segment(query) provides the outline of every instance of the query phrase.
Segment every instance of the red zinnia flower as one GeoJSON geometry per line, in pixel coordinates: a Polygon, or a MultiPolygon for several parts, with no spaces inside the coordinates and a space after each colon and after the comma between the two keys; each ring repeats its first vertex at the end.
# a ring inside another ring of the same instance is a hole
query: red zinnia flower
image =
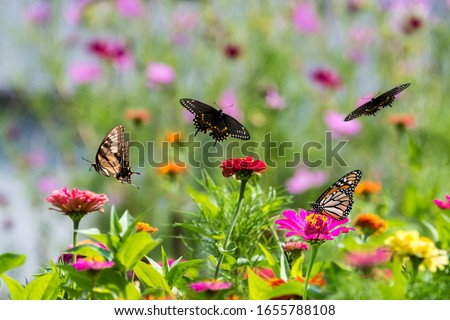
{"type": "Polygon", "coordinates": [[[46,200],[54,206],[58,208],[59,210],[52,208],[50,209],[61,212],[64,214],[69,215],[73,213],[81,213],[85,214],[90,212],[97,211],[103,212],[103,209],[101,207],[109,200],[105,194],[97,194],[93,192],[86,190],[79,190],[74,187],[70,193],[66,186],[61,190],[55,190],[46,200]]]}
{"type": "Polygon", "coordinates": [[[221,167],[223,169],[222,173],[224,177],[230,177],[235,174],[236,175],[236,179],[241,180],[248,180],[253,173],[261,173],[267,169],[266,165],[263,161],[259,160],[254,160],[250,155],[245,158],[234,158],[227,160],[223,161],[221,167]]]}

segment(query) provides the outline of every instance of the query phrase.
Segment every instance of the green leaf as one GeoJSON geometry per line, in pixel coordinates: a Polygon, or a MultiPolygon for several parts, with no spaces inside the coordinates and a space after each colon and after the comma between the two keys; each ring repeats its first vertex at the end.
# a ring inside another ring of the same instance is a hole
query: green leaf
{"type": "Polygon", "coordinates": [[[178,264],[172,267],[166,277],[167,282],[169,286],[169,287],[173,287],[177,282],[180,279],[185,275],[188,270],[201,264],[205,262],[205,260],[203,259],[196,259],[194,260],[187,261],[185,262],[181,262],[178,264]]]}
{"type": "Polygon", "coordinates": [[[277,298],[295,295],[299,297],[303,297],[304,284],[298,281],[290,281],[288,282],[283,284],[275,288],[269,293],[268,298],[269,299],[277,298]]]}
{"type": "Polygon", "coordinates": [[[11,253],[6,253],[1,255],[0,256],[0,274],[2,274],[9,270],[13,269],[22,265],[23,265],[27,257],[23,255],[19,255],[11,253]]]}
{"type": "Polygon", "coordinates": [[[125,270],[128,270],[134,267],[136,263],[142,259],[146,254],[158,245],[161,241],[157,241],[153,240],[149,234],[145,232],[139,232],[132,235],[126,238],[124,242],[119,246],[116,257],[121,264],[125,267],[125,270]]]}
{"type": "Polygon", "coordinates": [[[78,233],[86,235],[90,238],[105,245],[113,252],[115,252],[120,242],[120,237],[115,235],[102,234],[99,230],[95,228],[93,228],[89,229],[79,230],[78,233]]]}
{"type": "Polygon", "coordinates": [[[58,297],[59,289],[59,277],[57,271],[53,270],[52,272],[44,275],[40,276],[29,283],[24,289],[21,293],[18,299],[23,300],[54,300],[58,297]]]}
{"type": "Polygon", "coordinates": [[[225,239],[225,234],[223,231],[219,231],[214,233],[207,233],[205,228],[198,227],[191,224],[183,223],[175,223],[176,226],[179,226],[185,228],[198,234],[216,240],[221,240],[225,239]]]}
{"type": "Polygon", "coordinates": [[[298,276],[302,276],[302,266],[304,259],[304,254],[303,254],[298,258],[296,259],[292,265],[291,273],[291,277],[294,278],[298,276]]]}
{"type": "Polygon", "coordinates": [[[402,271],[403,270],[401,261],[397,257],[389,264],[389,268],[392,273],[392,278],[386,283],[380,284],[380,288],[383,292],[385,299],[390,300],[401,300],[405,299],[406,292],[407,288],[407,281],[402,271]]]}
{"type": "Polygon", "coordinates": [[[237,246],[235,242],[233,242],[229,243],[226,249],[223,247],[223,243],[221,242],[216,242],[215,245],[221,254],[226,254],[234,252],[238,247],[237,246]]]}
{"type": "Polygon", "coordinates": [[[272,290],[273,290],[269,284],[261,278],[256,275],[251,269],[252,268],[247,267],[248,282],[249,294],[249,299],[254,300],[267,300],[272,290]]]}
{"type": "Polygon", "coordinates": [[[268,263],[271,268],[277,276],[280,276],[280,267],[270,252],[260,243],[258,243],[258,245],[265,256],[268,263]]]}
{"type": "Polygon", "coordinates": [[[9,277],[5,274],[1,274],[0,277],[3,278],[3,279],[5,283],[8,288],[10,295],[11,299],[15,300],[19,299],[19,298],[21,294],[24,289],[22,285],[17,281],[9,277]]]}
{"type": "Polygon", "coordinates": [[[168,274],[169,270],[168,262],[167,257],[167,256],[163,247],[162,245],[161,247],[161,253],[162,271],[162,275],[165,276],[168,274]]]}
{"type": "Polygon", "coordinates": [[[284,252],[281,252],[280,261],[280,278],[285,281],[289,281],[287,280],[290,278],[291,270],[290,272],[289,264],[285,255],[284,252]]]}
{"type": "Polygon", "coordinates": [[[135,265],[134,271],[139,279],[143,283],[147,286],[153,288],[161,288],[173,297],[175,297],[171,290],[167,282],[161,274],[154,269],[151,265],[144,263],[140,261],[135,265]]]}
{"type": "Polygon", "coordinates": [[[235,269],[235,268],[237,265],[236,259],[232,256],[230,255],[224,255],[224,258],[221,267],[222,269],[230,271],[231,270],[235,269]]]}
{"type": "Polygon", "coordinates": [[[110,233],[113,235],[120,235],[122,231],[122,227],[116,211],[115,208],[114,204],[111,208],[110,215],[110,233]]]}
{"type": "Polygon", "coordinates": [[[217,260],[213,255],[209,255],[208,257],[210,261],[215,265],[213,266],[217,266],[218,261],[217,260]]]}

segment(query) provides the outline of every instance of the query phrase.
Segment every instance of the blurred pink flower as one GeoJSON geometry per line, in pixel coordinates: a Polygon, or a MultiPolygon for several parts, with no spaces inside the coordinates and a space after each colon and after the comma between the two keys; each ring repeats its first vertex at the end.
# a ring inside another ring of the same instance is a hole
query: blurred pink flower
{"type": "Polygon", "coordinates": [[[388,7],[389,12],[390,12],[393,25],[405,34],[411,34],[422,28],[425,23],[429,20],[430,12],[430,2],[427,0],[397,0],[397,1],[390,3],[388,7]]]}
{"type": "Polygon", "coordinates": [[[294,9],[293,14],[293,22],[295,27],[299,32],[306,33],[315,33],[321,29],[321,25],[316,9],[315,5],[313,1],[306,0],[302,0],[294,9]]]}
{"type": "Polygon", "coordinates": [[[224,46],[223,51],[224,55],[231,60],[239,58],[242,54],[242,49],[239,45],[230,43],[229,43],[224,46]]]}
{"type": "Polygon", "coordinates": [[[348,222],[348,218],[341,220],[336,220],[330,217],[314,212],[315,211],[309,212],[301,208],[299,213],[293,210],[287,210],[282,213],[286,219],[282,219],[275,221],[279,229],[284,229],[288,230],[285,236],[289,237],[294,235],[302,238],[307,242],[311,244],[319,244],[329,240],[332,240],[340,234],[349,232],[356,229],[340,226],[348,222]]]}
{"type": "Polygon", "coordinates": [[[242,116],[239,107],[238,101],[235,93],[233,89],[228,89],[224,91],[223,91],[219,99],[219,105],[225,113],[235,118],[240,119],[241,119],[242,116]]]}
{"type": "Polygon", "coordinates": [[[50,20],[52,13],[52,8],[49,2],[47,1],[37,1],[26,8],[26,18],[29,23],[36,24],[40,24],[48,22],[50,20]]]}
{"type": "Polygon", "coordinates": [[[119,70],[126,70],[132,66],[133,60],[131,53],[123,42],[118,41],[102,40],[92,40],[88,45],[88,50],[93,54],[98,57],[102,59],[108,60],[113,62],[119,70]]]}
{"type": "Polygon", "coordinates": [[[285,106],[285,101],[283,97],[279,95],[278,89],[274,87],[270,87],[266,89],[266,92],[265,101],[268,106],[273,109],[283,109],[285,106]]]}
{"type": "Polygon", "coordinates": [[[147,65],[146,75],[147,79],[147,85],[150,89],[159,85],[168,85],[174,82],[176,77],[175,72],[172,67],[166,64],[157,62],[152,62],[147,65]]]}
{"type": "MultiPolygon", "coordinates": [[[[105,245],[99,242],[93,241],[89,239],[78,242],[78,246],[87,245],[89,246],[98,247],[106,250],[109,251],[109,248],[105,245]]],[[[71,253],[63,253],[58,257],[57,261],[64,264],[68,265],[73,263],[73,254],[71,253]]],[[[87,256],[77,254],[77,261],[86,257],[87,256]]],[[[67,250],[65,251],[67,251],[73,248],[73,244],[70,244],[67,250]]]]}
{"type": "Polygon", "coordinates": [[[140,16],[143,11],[143,7],[142,2],[141,0],[117,0],[117,3],[116,1],[118,11],[125,17],[132,18],[136,18],[140,16]]]}
{"type": "Polygon", "coordinates": [[[86,62],[74,62],[69,67],[69,76],[71,80],[77,84],[82,84],[94,82],[100,77],[101,73],[101,68],[96,63],[86,62]]]}
{"type": "Polygon", "coordinates": [[[338,138],[343,136],[350,135],[357,135],[361,131],[361,127],[360,123],[358,119],[351,121],[345,122],[344,119],[346,115],[331,110],[326,113],[324,120],[328,127],[332,132],[334,137],[338,138]]]}
{"type": "Polygon", "coordinates": [[[60,210],[49,208],[52,210],[58,211],[68,215],[72,213],[87,213],[97,211],[103,212],[102,206],[109,200],[105,194],[97,194],[93,192],[86,190],[78,190],[77,188],[73,188],[71,192],[65,187],[60,190],[56,190],[45,200],[60,210]]]}
{"type": "Polygon", "coordinates": [[[180,7],[182,6],[176,8],[171,17],[171,24],[173,28],[173,34],[171,38],[174,43],[182,45],[187,43],[192,35],[192,31],[194,30],[197,25],[198,19],[197,13],[192,10],[188,10],[184,7],[180,7]]]}
{"type": "Polygon", "coordinates": [[[342,86],[342,82],[339,74],[334,70],[330,68],[320,67],[318,67],[310,73],[310,76],[314,83],[315,83],[325,88],[334,90],[339,88],[342,86]]]}
{"type": "Polygon", "coordinates": [[[68,7],[65,8],[64,12],[64,16],[69,25],[78,25],[81,20],[83,12],[85,8],[92,0],[70,0],[68,7]]]}
{"type": "Polygon", "coordinates": [[[386,262],[390,259],[391,255],[389,249],[385,248],[379,248],[371,252],[355,251],[347,253],[346,257],[345,259],[348,265],[361,269],[365,269],[373,267],[382,264],[386,262]]]}
{"type": "Polygon", "coordinates": [[[57,179],[52,176],[49,175],[41,177],[38,183],[38,187],[39,191],[43,194],[47,194],[56,189],[59,185],[59,183],[57,179]]]}
{"type": "Polygon", "coordinates": [[[309,246],[305,243],[300,241],[286,241],[284,245],[282,245],[282,248],[284,252],[300,251],[304,251],[309,250],[309,246]]]}
{"type": "Polygon", "coordinates": [[[319,170],[317,171],[311,171],[304,167],[300,166],[296,170],[292,178],[286,181],[286,187],[289,193],[294,194],[300,194],[311,188],[317,187],[323,184],[327,181],[327,176],[324,172],[319,170]]]}
{"type": "Polygon", "coordinates": [[[74,264],[73,262],[73,266],[77,271],[94,270],[99,270],[104,269],[111,268],[115,265],[113,261],[104,261],[92,258],[84,258],[77,260],[74,264]]]}
{"type": "Polygon", "coordinates": [[[210,281],[203,281],[195,282],[190,284],[191,289],[197,292],[210,291],[216,291],[221,290],[228,289],[232,286],[230,282],[224,282],[217,280],[212,280],[210,281]]]}
{"type": "Polygon", "coordinates": [[[450,209],[450,195],[446,195],[446,201],[442,201],[438,199],[433,200],[436,205],[441,209],[448,210],[450,209]]]}
{"type": "Polygon", "coordinates": [[[43,167],[47,162],[47,154],[41,149],[32,149],[25,156],[27,164],[34,169],[43,167]]]}
{"type": "Polygon", "coordinates": [[[352,61],[357,62],[361,62],[366,56],[371,44],[372,44],[374,37],[374,33],[373,28],[368,27],[359,25],[354,25],[349,29],[348,34],[348,46],[347,44],[348,50],[348,56],[352,61]]]}

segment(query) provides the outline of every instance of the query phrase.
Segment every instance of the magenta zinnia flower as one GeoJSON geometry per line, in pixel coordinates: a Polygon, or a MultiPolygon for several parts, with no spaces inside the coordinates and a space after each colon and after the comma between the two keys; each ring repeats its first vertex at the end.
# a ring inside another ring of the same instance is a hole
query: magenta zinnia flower
{"type": "Polygon", "coordinates": [[[391,255],[389,249],[385,248],[379,248],[374,251],[370,252],[363,252],[359,251],[349,252],[346,256],[346,262],[351,266],[361,269],[365,269],[373,267],[381,264],[389,260],[391,255]]]}
{"type": "Polygon", "coordinates": [[[217,280],[213,280],[211,281],[205,281],[195,282],[190,284],[191,289],[197,292],[210,291],[216,291],[221,290],[228,289],[232,286],[230,282],[222,282],[217,280]]]}
{"type": "Polygon", "coordinates": [[[320,67],[312,71],[310,74],[311,79],[316,83],[321,86],[325,88],[335,90],[341,87],[342,85],[342,81],[339,74],[334,70],[330,68],[320,67]]]}
{"type": "Polygon", "coordinates": [[[95,258],[83,258],[85,259],[80,259],[73,263],[73,267],[78,271],[93,270],[99,270],[104,269],[111,268],[115,265],[113,261],[103,261],[99,259],[95,258]]]}
{"type": "Polygon", "coordinates": [[[351,230],[356,230],[353,228],[349,228],[342,226],[340,226],[348,222],[347,218],[339,221],[327,216],[316,213],[314,211],[310,212],[301,208],[299,214],[293,210],[287,210],[282,213],[287,218],[275,221],[275,223],[279,225],[278,228],[288,230],[285,237],[294,236],[298,236],[302,238],[307,242],[313,244],[322,243],[328,240],[332,240],[340,234],[343,233],[347,233],[351,230]]]}
{"type": "Polygon", "coordinates": [[[437,199],[433,200],[436,205],[441,209],[446,209],[446,210],[450,209],[450,195],[446,195],[446,201],[442,201],[437,199]]]}
{"type": "Polygon", "coordinates": [[[52,208],[50,209],[61,212],[64,214],[69,215],[73,213],[83,213],[85,214],[90,212],[97,211],[103,212],[103,209],[101,207],[109,200],[105,194],[97,194],[93,192],[86,190],[79,190],[76,188],[74,188],[69,192],[66,186],[61,190],[55,190],[46,200],[54,206],[58,208],[59,210],[52,208]]]}

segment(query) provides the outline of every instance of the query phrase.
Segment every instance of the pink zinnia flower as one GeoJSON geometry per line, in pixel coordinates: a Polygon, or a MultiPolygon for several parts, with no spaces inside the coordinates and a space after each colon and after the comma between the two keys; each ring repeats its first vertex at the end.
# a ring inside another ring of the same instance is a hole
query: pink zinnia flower
{"type": "Polygon", "coordinates": [[[64,214],[69,215],[73,213],[83,213],[85,214],[90,212],[97,211],[103,212],[102,206],[109,200],[105,194],[97,194],[93,192],[86,190],[79,190],[76,188],[74,188],[69,192],[66,186],[62,190],[55,190],[46,200],[54,206],[58,208],[59,210],[52,208],[50,209],[61,212],[64,214]]]}
{"type": "Polygon", "coordinates": [[[104,261],[97,258],[91,258],[86,258],[80,259],[73,263],[73,267],[78,271],[93,270],[99,270],[104,269],[111,268],[115,265],[113,261],[104,261]]]}
{"type": "Polygon", "coordinates": [[[29,6],[26,10],[26,17],[27,21],[31,23],[36,24],[46,23],[50,18],[52,13],[52,9],[51,6],[48,1],[39,1],[29,6]]]}
{"type": "Polygon", "coordinates": [[[224,91],[223,91],[219,99],[219,104],[223,110],[224,109],[226,108],[226,113],[232,117],[239,119],[241,118],[241,114],[239,109],[239,105],[237,97],[233,89],[228,89],[224,91]]]}
{"type": "Polygon", "coordinates": [[[135,18],[140,16],[143,10],[142,1],[140,0],[117,0],[117,3],[116,1],[118,11],[125,17],[131,18],[135,18]]]}
{"type": "Polygon", "coordinates": [[[437,199],[433,200],[436,205],[441,209],[447,210],[450,209],[450,195],[446,195],[446,201],[442,201],[437,199]]]}
{"type": "Polygon", "coordinates": [[[339,221],[327,216],[316,213],[314,211],[310,212],[301,208],[299,214],[293,210],[287,210],[282,213],[287,218],[275,221],[279,229],[287,229],[286,237],[294,236],[298,236],[302,238],[307,242],[311,244],[323,243],[328,240],[332,240],[340,234],[343,233],[347,233],[351,230],[356,230],[353,228],[349,228],[342,226],[340,226],[348,222],[348,218],[339,221]]]}
{"type": "Polygon", "coordinates": [[[190,284],[191,289],[197,292],[210,291],[216,291],[221,290],[228,289],[232,286],[230,282],[223,282],[216,280],[212,280],[210,281],[205,281],[195,282],[190,284]]]}
{"type": "Polygon", "coordinates": [[[282,248],[284,252],[300,251],[304,251],[309,249],[309,247],[306,243],[299,241],[287,241],[283,246],[282,244],[282,248]]]}
{"type": "Polygon", "coordinates": [[[293,17],[293,22],[295,27],[299,32],[306,33],[315,33],[320,30],[321,25],[319,20],[314,2],[310,1],[302,1],[294,8],[293,17]]]}
{"type": "Polygon", "coordinates": [[[390,259],[391,254],[389,250],[385,248],[379,248],[371,252],[355,251],[347,253],[346,258],[346,262],[351,266],[361,269],[366,269],[382,264],[390,259]]]}
{"type": "Polygon", "coordinates": [[[325,116],[325,122],[330,130],[332,131],[334,137],[338,138],[343,136],[350,135],[357,135],[361,130],[361,126],[359,120],[348,121],[348,122],[344,121],[346,115],[344,114],[333,111],[328,111],[325,116]]]}
{"type": "Polygon", "coordinates": [[[147,79],[147,85],[150,89],[159,85],[168,85],[174,82],[176,76],[175,72],[172,67],[166,64],[156,62],[152,62],[147,65],[146,75],[147,79]]]}
{"type": "Polygon", "coordinates": [[[265,101],[268,106],[273,109],[281,109],[285,107],[285,101],[283,97],[279,95],[279,93],[277,89],[273,87],[269,87],[266,91],[265,101]]]}
{"type": "Polygon", "coordinates": [[[341,87],[342,86],[342,82],[340,77],[338,73],[334,70],[330,68],[320,67],[312,71],[310,74],[311,79],[317,84],[325,88],[335,90],[341,87]]]}
{"type": "Polygon", "coordinates": [[[231,177],[232,175],[236,175],[236,179],[241,180],[248,180],[253,173],[261,173],[267,169],[266,165],[263,161],[259,160],[254,160],[250,155],[245,158],[234,158],[227,160],[223,161],[220,167],[223,169],[222,173],[224,177],[231,177]]]}
{"type": "Polygon", "coordinates": [[[317,187],[321,185],[327,181],[327,176],[325,172],[319,170],[317,171],[311,171],[306,168],[301,166],[297,168],[295,172],[293,177],[286,181],[286,187],[289,193],[294,194],[300,194],[306,191],[311,188],[317,187]]]}
{"type": "Polygon", "coordinates": [[[95,82],[99,78],[101,74],[101,67],[94,63],[84,62],[75,62],[70,65],[68,73],[71,80],[77,84],[83,84],[95,82]]]}

